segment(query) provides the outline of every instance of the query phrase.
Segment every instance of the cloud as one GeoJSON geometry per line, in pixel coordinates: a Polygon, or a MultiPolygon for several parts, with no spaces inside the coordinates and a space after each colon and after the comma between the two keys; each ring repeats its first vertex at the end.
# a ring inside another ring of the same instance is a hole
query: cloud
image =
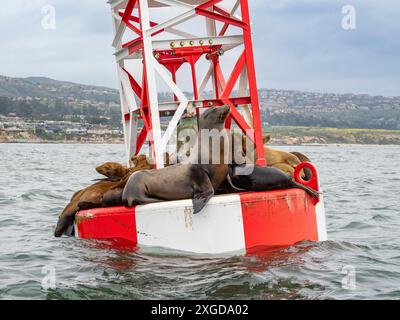
{"type": "Polygon", "coordinates": [[[341,10],[348,1],[310,1],[300,0],[292,1],[279,1],[280,6],[273,3],[257,1],[256,8],[253,12],[254,29],[254,43],[263,43],[262,47],[256,45],[256,60],[259,83],[264,86],[319,91],[352,92],[358,92],[394,95],[400,95],[400,64],[396,62],[400,53],[400,43],[394,35],[399,34],[400,30],[400,24],[397,18],[400,12],[400,4],[393,1],[382,1],[378,3],[371,1],[353,1],[357,14],[357,30],[346,31],[341,28],[342,15],[341,10]]]}
{"type": "Polygon", "coordinates": [[[40,0],[29,2],[21,0],[16,0],[3,4],[0,16],[0,27],[2,31],[0,35],[0,40],[4,49],[0,53],[0,74],[15,76],[43,75],[62,80],[68,80],[82,83],[104,85],[116,87],[117,80],[111,43],[112,39],[112,28],[109,7],[106,1],[87,0],[76,2],[61,0],[48,1],[40,0]],[[56,30],[43,30],[42,25],[42,7],[49,4],[56,8],[56,30]]]}
{"type": "MultiPolygon", "coordinates": [[[[332,0],[321,1],[309,0],[254,0],[249,2],[253,25],[253,38],[259,87],[338,92],[360,92],[373,94],[400,95],[400,42],[397,37],[400,32],[400,2],[392,0],[354,0],[350,1],[332,0]],[[341,28],[342,15],[341,8],[350,2],[355,6],[357,14],[357,30],[346,31],[341,28]]],[[[112,24],[108,5],[105,0],[70,1],[66,0],[37,0],[33,1],[15,0],[3,3],[0,13],[0,39],[2,46],[0,53],[0,74],[15,76],[42,75],[64,80],[117,87],[117,80],[112,45],[112,24]],[[43,15],[41,11],[43,6],[48,4],[53,5],[56,9],[57,21],[57,30],[44,30],[41,26],[43,15]]]]}

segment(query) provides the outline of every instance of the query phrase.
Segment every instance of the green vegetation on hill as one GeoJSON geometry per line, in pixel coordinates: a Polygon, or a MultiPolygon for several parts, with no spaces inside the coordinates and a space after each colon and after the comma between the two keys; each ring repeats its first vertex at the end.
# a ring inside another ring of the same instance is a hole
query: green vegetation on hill
{"type": "Polygon", "coordinates": [[[10,114],[14,114],[19,117],[31,120],[47,120],[62,121],[66,120],[74,122],[81,122],[83,121],[94,124],[107,124],[115,127],[119,127],[121,123],[121,119],[120,110],[116,108],[103,108],[91,105],[85,106],[78,106],[67,104],[60,99],[43,102],[39,100],[15,100],[5,97],[0,97],[0,115],[6,116],[10,114]]]}
{"type": "Polygon", "coordinates": [[[271,134],[275,143],[282,144],[293,144],[316,143],[328,143],[351,144],[400,144],[400,130],[368,129],[347,128],[345,129],[336,128],[308,127],[282,126],[274,126],[264,129],[271,134]]]}
{"type": "MultiPolygon", "coordinates": [[[[261,89],[259,91],[262,122],[267,126],[323,127],[334,128],[352,128],[400,130],[400,97],[390,97],[348,94],[316,93],[285,90],[261,89]]],[[[120,99],[118,90],[103,87],[91,86],[55,80],[43,77],[15,78],[0,76],[0,115],[5,115],[13,113],[27,120],[53,120],[84,121],[95,124],[105,124],[121,128],[120,99]]],[[[162,93],[158,95],[160,102],[171,100],[172,96],[167,93],[162,93]]],[[[204,96],[212,98],[211,92],[206,92],[204,96]]],[[[340,135],[332,134],[335,138],[340,138],[340,135]]],[[[319,133],[329,134],[324,131],[319,133]]],[[[193,95],[187,93],[188,97],[193,95]]]]}
{"type": "Polygon", "coordinates": [[[400,97],[390,97],[349,94],[318,93],[282,90],[269,90],[261,89],[259,92],[261,106],[263,110],[262,117],[263,121],[271,125],[282,126],[305,126],[324,127],[347,128],[389,129],[400,129],[400,97]]]}

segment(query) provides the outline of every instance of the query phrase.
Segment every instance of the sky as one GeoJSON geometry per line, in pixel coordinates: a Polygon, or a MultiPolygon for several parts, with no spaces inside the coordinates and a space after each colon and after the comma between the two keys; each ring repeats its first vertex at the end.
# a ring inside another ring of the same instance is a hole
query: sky
{"type": "MultiPolygon", "coordinates": [[[[400,96],[400,0],[249,0],[258,86],[260,88],[298,90],[319,92],[360,93],[379,95],[400,96]],[[345,30],[342,26],[343,15],[342,7],[351,4],[355,9],[355,29],[345,30]]],[[[82,0],[78,1],[64,0],[13,0],[2,3],[0,7],[0,74],[14,77],[43,76],[86,84],[107,86],[116,88],[118,84],[112,46],[112,25],[109,8],[105,0],[82,0]],[[42,24],[45,14],[41,11],[48,5],[54,6],[56,15],[56,29],[43,29],[42,24]]]]}

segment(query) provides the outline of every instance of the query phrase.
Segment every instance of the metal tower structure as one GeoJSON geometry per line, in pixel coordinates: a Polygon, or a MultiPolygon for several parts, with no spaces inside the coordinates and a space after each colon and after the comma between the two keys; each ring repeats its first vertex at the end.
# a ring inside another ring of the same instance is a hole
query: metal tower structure
{"type": "Polygon", "coordinates": [[[257,164],[265,165],[257,87],[254,62],[248,0],[109,0],[115,32],[113,42],[120,83],[121,105],[127,157],[138,154],[147,139],[150,143],[157,169],[164,166],[163,153],[181,118],[186,112],[214,106],[230,105],[231,111],[230,118],[225,122],[228,129],[235,123],[255,143],[257,164]],[[162,92],[160,85],[163,81],[163,87],[172,91],[170,102],[159,102],[158,93],[162,92]],[[192,96],[188,97],[179,83],[190,80],[192,96]],[[161,131],[160,117],[168,116],[168,127],[161,131]],[[183,75],[183,79],[179,79],[179,71],[186,63],[191,69],[183,75]],[[212,94],[205,90],[207,86],[211,87],[212,94]],[[142,128],[139,133],[140,123],[142,128]]]}

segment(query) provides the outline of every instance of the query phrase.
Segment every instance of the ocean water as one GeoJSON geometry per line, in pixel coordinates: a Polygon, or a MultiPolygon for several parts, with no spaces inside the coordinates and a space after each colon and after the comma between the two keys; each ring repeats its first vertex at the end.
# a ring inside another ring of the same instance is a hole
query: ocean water
{"type": "Polygon", "coordinates": [[[75,191],[91,183],[91,179],[99,178],[93,167],[106,161],[123,161],[123,145],[0,144],[0,299],[400,299],[400,212],[399,208],[400,188],[400,146],[305,146],[280,148],[301,151],[309,155],[319,169],[321,182],[324,191],[328,236],[329,240],[321,243],[305,242],[274,252],[263,252],[250,256],[194,256],[165,251],[128,251],[106,247],[95,241],[64,237],[60,239],[53,238],[53,230],[59,214],[75,191]]]}

